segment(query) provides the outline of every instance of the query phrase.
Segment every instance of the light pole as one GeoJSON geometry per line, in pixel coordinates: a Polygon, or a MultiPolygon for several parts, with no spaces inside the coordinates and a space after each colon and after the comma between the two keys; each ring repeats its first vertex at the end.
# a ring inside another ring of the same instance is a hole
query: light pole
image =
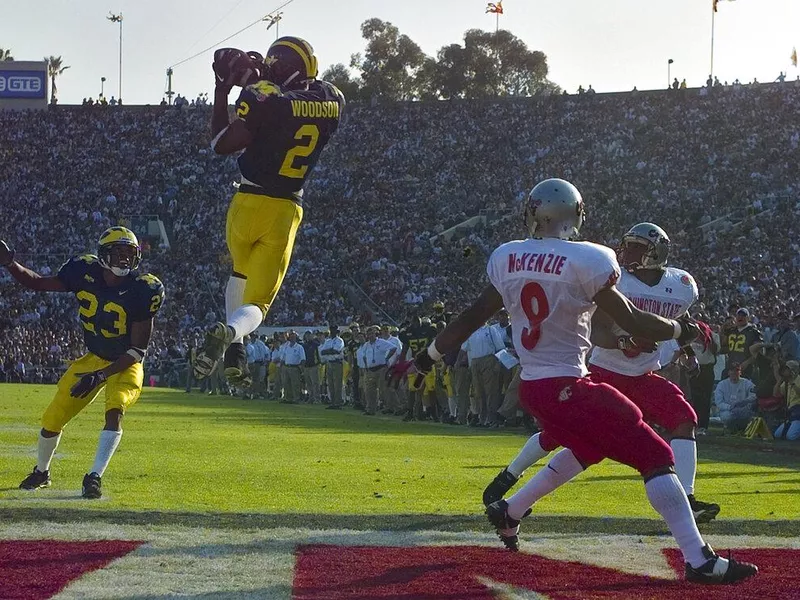
{"type": "Polygon", "coordinates": [[[668,85],[667,89],[670,89],[671,85],[671,79],[672,81],[671,74],[671,66],[674,62],[672,58],[668,59],[668,85]]]}
{"type": "Polygon", "coordinates": [[[107,19],[113,23],[119,23],[119,81],[118,102],[121,102],[122,98],[122,73],[123,51],[123,17],[122,13],[117,14],[109,13],[107,19]]]}
{"type": "Polygon", "coordinates": [[[101,100],[104,96],[104,86],[106,79],[107,78],[103,76],[102,78],[101,76],[101,95],[100,93],[101,100]]]}

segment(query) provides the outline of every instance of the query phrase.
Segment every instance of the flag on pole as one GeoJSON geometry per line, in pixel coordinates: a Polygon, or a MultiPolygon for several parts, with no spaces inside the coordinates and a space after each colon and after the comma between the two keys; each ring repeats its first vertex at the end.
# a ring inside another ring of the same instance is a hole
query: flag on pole
{"type": "Polygon", "coordinates": [[[485,13],[489,13],[498,14],[503,14],[502,0],[495,3],[491,3],[493,2],[488,3],[485,13]]]}
{"type": "MultiPolygon", "coordinates": [[[[720,0],[713,0],[713,11],[716,12],[718,11],[718,4],[720,0]]],[[[733,0],[726,0],[729,1],[735,1],[733,0]]]]}
{"type": "Polygon", "coordinates": [[[793,48],[793,49],[790,59],[791,57],[791,62],[794,67],[798,67],[798,59],[797,52],[796,48],[793,48]]]}

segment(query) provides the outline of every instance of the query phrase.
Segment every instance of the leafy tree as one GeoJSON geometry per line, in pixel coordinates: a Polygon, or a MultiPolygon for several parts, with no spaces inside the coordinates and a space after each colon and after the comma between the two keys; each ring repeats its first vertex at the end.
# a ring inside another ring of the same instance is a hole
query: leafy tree
{"type": "Polygon", "coordinates": [[[14,61],[14,58],[12,54],[10,49],[2,48],[0,48],[0,62],[9,61],[14,61]]]}
{"type": "Polygon", "coordinates": [[[347,102],[354,102],[364,99],[362,93],[362,88],[363,84],[360,79],[352,77],[349,68],[342,63],[338,63],[329,67],[322,75],[322,79],[331,83],[341,90],[344,95],[347,102]]]}
{"type": "Polygon", "coordinates": [[[56,93],[57,95],[56,78],[62,75],[70,66],[63,66],[62,61],[62,57],[49,56],[44,58],[44,59],[47,64],[47,71],[51,81],[51,97],[50,102],[54,105],[57,101],[56,93]]]}
{"type": "Polygon", "coordinates": [[[363,84],[363,91],[366,98],[377,96],[385,100],[411,100],[419,97],[417,74],[425,62],[426,57],[419,46],[407,36],[400,33],[396,26],[375,17],[364,22],[361,27],[362,35],[367,42],[366,53],[353,55],[350,66],[359,70],[363,84]]]}

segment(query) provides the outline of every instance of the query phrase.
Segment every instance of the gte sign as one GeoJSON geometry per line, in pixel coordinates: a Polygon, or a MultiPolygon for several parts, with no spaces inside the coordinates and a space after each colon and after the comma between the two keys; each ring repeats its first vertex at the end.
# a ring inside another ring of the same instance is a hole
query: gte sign
{"type": "Polygon", "coordinates": [[[0,97],[5,98],[45,98],[45,76],[44,72],[34,71],[0,71],[0,97]]]}

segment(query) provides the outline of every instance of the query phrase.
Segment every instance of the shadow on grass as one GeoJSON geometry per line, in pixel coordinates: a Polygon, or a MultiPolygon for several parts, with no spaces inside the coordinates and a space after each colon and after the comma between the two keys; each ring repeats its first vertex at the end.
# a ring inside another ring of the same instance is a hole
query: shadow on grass
{"type": "MultiPolygon", "coordinates": [[[[93,510],[62,508],[0,507],[0,522],[24,522],[39,521],[61,523],[86,522],[100,522],[127,525],[162,525],[227,529],[272,529],[279,528],[330,529],[408,531],[432,530],[453,532],[472,531],[492,531],[483,515],[432,515],[428,514],[370,515],[217,513],[159,512],[149,511],[93,510]]],[[[658,519],[595,517],[551,515],[538,515],[526,520],[526,531],[533,535],[550,533],[567,534],[596,534],[669,535],[666,525],[658,519]]],[[[786,537],[800,537],[800,520],[783,520],[727,519],[712,522],[701,527],[704,534],[751,535],[786,537]]]]}

